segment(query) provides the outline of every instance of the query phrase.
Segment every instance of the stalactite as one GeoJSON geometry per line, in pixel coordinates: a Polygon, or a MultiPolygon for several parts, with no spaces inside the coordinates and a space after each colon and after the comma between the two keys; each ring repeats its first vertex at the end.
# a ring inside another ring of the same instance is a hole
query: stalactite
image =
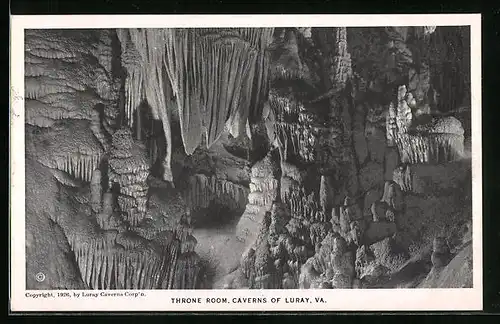
{"type": "Polygon", "coordinates": [[[160,283],[158,274],[160,266],[164,261],[155,254],[149,251],[139,252],[116,251],[110,250],[107,245],[97,245],[103,243],[98,241],[92,241],[92,243],[77,247],[75,254],[85,282],[93,289],[152,289],[159,288],[160,283]],[[150,274],[146,277],[146,273],[150,274]]]}
{"type": "Polygon", "coordinates": [[[123,67],[126,69],[127,73],[125,84],[125,109],[126,121],[130,127],[133,122],[133,116],[134,112],[139,106],[143,97],[143,92],[144,72],[143,74],[144,65],[143,58],[140,51],[145,51],[148,49],[142,44],[133,43],[135,41],[140,41],[140,38],[134,37],[136,29],[132,29],[128,30],[124,29],[118,29],[117,34],[121,44],[122,53],[121,58],[123,67]],[[137,47],[137,45],[143,45],[143,47],[137,47]]]}
{"type": "Polygon", "coordinates": [[[189,234],[182,242],[171,235],[163,235],[159,242],[160,248],[153,248],[148,241],[133,234],[119,234],[115,230],[101,232],[91,237],[71,231],[68,235],[68,240],[74,254],[84,282],[92,289],[194,289],[196,285],[196,279],[200,269],[199,258],[193,251],[196,241],[189,234]],[[185,251],[182,255],[178,248],[180,243],[184,243],[185,251]],[[185,280],[178,280],[181,276],[185,276],[185,280]]]}
{"type": "Polygon", "coordinates": [[[246,129],[253,101],[260,110],[266,89],[259,89],[265,87],[268,64],[268,54],[266,49],[272,38],[272,28],[248,28],[223,31],[208,29],[195,30],[185,29],[162,29],[158,30],[142,29],[116,30],[122,46],[122,61],[128,72],[126,83],[126,114],[130,126],[132,124],[133,113],[144,97],[152,108],[154,118],[162,121],[167,143],[166,156],[163,163],[165,180],[172,181],[172,175],[170,170],[171,146],[170,111],[173,107],[170,103],[171,98],[165,96],[168,86],[165,82],[164,67],[175,99],[181,126],[181,133],[186,153],[192,154],[201,141],[204,128],[206,135],[206,143],[209,148],[221,135],[228,121],[232,135],[236,137],[246,129]]]}
{"type": "Polygon", "coordinates": [[[460,135],[448,134],[438,134],[430,136],[401,134],[397,138],[396,143],[401,156],[401,161],[404,163],[416,164],[421,163],[440,163],[458,160],[463,157],[464,147],[464,137],[460,135]]]}
{"type": "Polygon", "coordinates": [[[272,36],[274,32],[274,28],[265,28],[264,33],[261,38],[259,53],[258,57],[256,61],[257,66],[252,97],[253,101],[250,105],[252,109],[250,116],[252,122],[254,122],[261,117],[264,104],[267,100],[267,95],[269,90],[270,80],[270,52],[267,50],[272,41],[272,36]]]}
{"type": "Polygon", "coordinates": [[[97,168],[100,162],[100,155],[86,155],[78,153],[72,153],[65,156],[59,156],[55,158],[57,170],[58,169],[65,172],[78,179],[85,181],[90,181],[92,172],[94,170],[97,168]]]}
{"type": "MultiPolygon", "coordinates": [[[[190,30],[169,29],[165,31],[166,47],[165,66],[175,98],[180,120],[181,132],[185,150],[187,154],[192,154],[201,141],[202,128],[201,97],[200,66],[197,64],[198,60],[204,61],[204,51],[198,50],[194,32],[190,30]]],[[[211,65],[205,61],[205,65],[211,65]]]]}
{"type": "Polygon", "coordinates": [[[85,89],[75,89],[67,85],[65,81],[55,79],[39,77],[25,77],[25,95],[26,99],[39,99],[49,94],[54,93],[70,93],[75,92],[78,90],[82,91],[85,89]]]}
{"type": "MultiPolygon", "coordinates": [[[[122,61],[128,73],[125,86],[126,94],[126,103],[125,108],[129,126],[131,126],[134,120],[134,111],[137,111],[137,116],[139,116],[139,106],[144,98],[150,106],[153,118],[162,121],[167,146],[165,159],[163,164],[164,170],[163,179],[172,183],[173,180],[170,163],[171,157],[171,143],[170,112],[167,105],[168,97],[168,85],[165,81],[166,77],[163,69],[165,65],[166,41],[164,30],[148,29],[130,29],[128,30],[119,30],[118,34],[122,47],[122,61]]],[[[140,140],[141,125],[141,121],[139,117],[136,121],[138,136],[140,140]]]]}
{"type": "Polygon", "coordinates": [[[470,70],[470,57],[468,51],[470,51],[470,45],[465,45],[469,40],[469,31],[470,27],[458,27],[438,26],[429,38],[429,49],[430,53],[429,57],[433,87],[439,95],[439,102],[435,102],[440,111],[451,111],[464,104],[469,107],[470,91],[470,78],[468,74],[470,70]]]}
{"type": "Polygon", "coordinates": [[[408,92],[405,85],[398,87],[398,105],[396,109],[391,105],[386,121],[387,135],[387,142],[396,146],[401,157],[401,162],[413,164],[420,163],[439,163],[457,160],[463,157],[464,151],[464,130],[459,120],[451,116],[445,117],[430,116],[425,123],[419,122],[412,113],[412,107],[415,108],[415,101],[412,94],[408,92]]]}
{"type": "Polygon", "coordinates": [[[317,134],[321,132],[320,128],[294,123],[293,124],[285,122],[276,122],[274,126],[278,142],[284,150],[284,154],[287,158],[291,154],[302,159],[305,162],[315,162],[317,158],[317,146],[319,143],[317,134]]]}
{"type": "Polygon", "coordinates": [[[244,209],[249,199],[249,189],[245,187],[226,180],[218,179],[214,176],[208,177],[202,174],[196,174],[190,178],[188,187],[185,193],[185,197],[187,204],[193,208],[207,208],[213,200],[225,205],[234,210],[239,209],[244,209]]]}
{"type": "Polygon", "coordinates": [[[236,138],[245,132],[248,121],[249,114],[250,108],[251,98],[247,97],[252,95],[252,88],[255,76],[255,69],[250,66],[249,64],[248,68],[247,77],[242,84],[242,90],[235,89],[235,92],[240,93],[239,98],[240,98],[237,102],[237,108],[233,108],[233,111],[230,116],[228,120],[229,127],[229,131],[232,136],[236,138]]]}
{"type": "Polygon", "coordinates": [[[146,29],[145,34],[148,47],[146,64],[148,77],[145,82],[145,97],[151,107],[153,113],[153,117],[162,121],[166,142],[166,154],[163,165],[164,169],[163,177],[165,181],[173,182],[173,177],[170,164],[172,148],[170,120],[170,115],[171,105],[169,105],[169,86],[165,83],[166,78],[163,72],[165,64],[165,55],[166,51],[165,44],[165,34],[160,32],[146,29]]]}
{"type": "Polygon", "coordinates": [[[233,127],[231,129],[233,136],[237,137],[244,128],[247,120],[252,88],[251,87],[255,70],[256,50],[251,48],[250,44],[242,40],[233,40],[225,41],[223,37],[219,40],[215,40],[204,38],[200,39],[202,48],[207,48],[206,60],[212,63],[203,65],[211,70],[201,74],[211,77],[203,80],[204,89],[205,107],[209,113],[209,117],[205,122],[207,129],[207,146],[211,146],[219,137],[223,132],[228,116],[233,127]]]}

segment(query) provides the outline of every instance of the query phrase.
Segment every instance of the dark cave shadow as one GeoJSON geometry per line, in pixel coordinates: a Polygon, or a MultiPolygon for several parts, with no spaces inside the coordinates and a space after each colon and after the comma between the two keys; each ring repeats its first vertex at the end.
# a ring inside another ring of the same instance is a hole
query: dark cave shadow
{"type": "Polygon", "coordinates": [[[243,209],[232,209],[222,204],[212,201],[208,207],[202,209],[198,209],[192,212],[191,224],[192,224],[194,230],[198,229],[211,230],[218,230],[226,228],[234,228],[239,221],[244,211],[243,209]]]}

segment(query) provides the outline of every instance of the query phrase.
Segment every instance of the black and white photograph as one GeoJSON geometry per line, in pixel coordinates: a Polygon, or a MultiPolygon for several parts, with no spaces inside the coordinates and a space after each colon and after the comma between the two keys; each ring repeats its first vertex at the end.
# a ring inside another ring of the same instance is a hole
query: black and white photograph
{"type": "Polygon", "coordinates": [[[84,294],[162,290],[204,291],[209,290],[302,290],[303,297],[289,298],[290,303],[310,302],[306,290],[415,290],[476,288],[475,272],[473,236],[482,230],[473,221],[473,192],[474,136],[482,136],[472,131],[474,105],[471,83],[471,25],[390,25],[384,26],[313,26],[153,28],[42,28],[24,29],[24,92],[15,93],[23,120],[24,153],[24,230],[17,235],[24,241],[25,287],[26,291],[80,291],[84,294]]]}

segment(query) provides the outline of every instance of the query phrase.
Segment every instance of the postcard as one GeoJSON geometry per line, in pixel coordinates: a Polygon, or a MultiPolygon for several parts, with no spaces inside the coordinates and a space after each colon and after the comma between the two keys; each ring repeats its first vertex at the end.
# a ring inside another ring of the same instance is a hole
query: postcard
{"type": "Polygon", "coordinates": [[[155,311],[232,311],[429,311],[482,310],[481,38],[480,14],[440,14],[436,15],[189,15],[11,16],[10,197],[10,302],[12,311],[155,311]]]}

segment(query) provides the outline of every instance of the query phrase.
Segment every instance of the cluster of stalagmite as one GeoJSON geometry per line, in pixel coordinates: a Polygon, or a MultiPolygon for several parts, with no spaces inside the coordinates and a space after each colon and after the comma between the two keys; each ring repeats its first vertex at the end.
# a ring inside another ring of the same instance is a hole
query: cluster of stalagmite
{"type": "MultiPolygon", "coordinates": [[[[365,75],[353,75],[350,56],[347,49],[345,28],[312,30],[315,45],[322,46],[324,66],[328,68],[327,91],[312,101],[306,100],[303,93],[290,90],[297,81],[313,82],[316,71],[303,60],[296,31],[285,28],[274,45],[282,50],[272,66],[273,78],[268,103],[263,115],[270,141],[280,152],[281,165],[280,192],[270,209],[254,218],[260,223],[260,233],[251,248],[245,252],[239,267],[251,288],[346,288],[376,286],[402,263],[408,256],[399,250],[398,231],[406,228],[407,219],[404,194],[422,193],[422,186],[412,173],[410,164],[454,161],[460,156],[463,143],[463,128],[454,117],[429,118],[429,108],[424,103],[429,95],[429,70],[427,65],[417,71],[410,67],[410,90],[400,86],[396,105],[389,105],[365,102],[373,93],[386,91],[384,82],[397,82],[405,70],[405,65],[413,64],[412,51],[406,43],[408,37],[430,36],[435,28],[414,29],[417,36],[408,36],[408,28],[390,28],[385,30],[390,42],[388,55],[379,67],[386,74],[372,81],[365,75]],[[324,114],[313,113],[310,104],[318,105],[327,101],[329,105],[326,122],[324,114]],[[352,93],[344,90],[348,84],[353,86],[352,93]],[[412,143],[402,143],[408,137],[412,143]],[[330,125],[323,130],[322,123],[330,125]]],[[[252,194],[247,210],[258,203],[252,194]]]]}
{"type": "Polygon", "coordinates": [[[396,232],[396,215],[402,211],[402,196],[397,185],[392,182],[386,182],[383,196],[373,203],[371,207],[373,219],[366,218],[356,203],[347,196],[344,200],[343,205],[332,208],[331,217],[327,223],[315,223],[310,226],[311,243],[315,248],[315,253],[301,268],[299,284],[299,288],[352,288],[360,285],[359,280],[364,278],[361,274],[369,264],[371,268],[381,265],[374,258],[369,262],[364,259],[367,255],[373,255],[378,243],[391,236],[396,232]]]}
{"type": "MultiPolygon", "coordinates": [[[[315,253],[315,246],[319,247],[335,225],[340,229],[338,222],[331,221],[332,208],[338,199],[336,190],[332,187],[334,181],[331,175],[322,175],[317,182],[311,170],[328,169],[322,167],[330,164],[333,159],[339,162],[343,155],[341,145],[328,145],[332,142],[343,144],[342,126],[335,123],[326,127],[325,116],[314,112],[309,105],[310,100],[291,90],[297,82],[312,82],[314,71],[304,62],[298,49],[298,31],[291,28],[285,30],[276,42],[282,54],[273,64],[273,83],[270,90],[268,110],[264,112],[268,134],[280,153],[281,178],[278,173],[270,177],[278,179],[279,189],[270,209],[266,208],[255,218],[260,228],[259,235],[243,256],[240,267],[251,288],[285,288],[289,289],[309,286],[303,276],[307,276],[306,263],[315,253]],[[336,157],[322,151],[322,146],[338,151],[336,157]],[[311,188],[309,183],[317,183],[317,187],[311,188]],[[300,162],[305,163],[308,167],[301,166],[300,162]]],[[[329,66],[333,71],[335,81],[345,85],[350,71],[348,54],[345,50],[345,31],[332,29],[332,37],[336,39],[336,48],[325,49],[325,53],[332,56],[329,66]]],[[[353,216],[350,205],[338,209],[342,214],[343,221],[353,216]]],[[[340,90],[330,91],[327,87],[325,98],[334,97],[338,99],[340,90]]],[[[336,113],[328,113],[326,118],[338,118],[336,113]]],[[[252,199],[253,204],[248,204],[247,209],[259,204],[252,199]]],[[[329,109],[340,109],[339,103],[335,100],[335,106],[329,109]]],[[[344,270],[339,270],[340,274],[336,277],[339,282],[344,270]]],[[[257,180],[252,177],[252,184],[257,180]]],[[[258,186],[251,184],[251,189],[258,186]]],[[[261,197],[260,192],[255,195],[261,197]]]]}
{"type": "Polygon", "coordinates": [[[460,159],[463,155],[463,149],[464,139],[462,135],[446,134],[426,135],[415,136],[404,134],[398,138],[397,144],[400,148],[400,153],[402,157],[402,161],[410,164],[423,163],[431,163],[453,161],[460,159]]]}
{"type": "Polygon", "coordinates": [[[348,246],[345,240],[341,236],[331,233],[326,236],[317,249],[316,254],[305,263],[302,268],[299,285],[303,289],[317,288],[328,289],[336,288],[339,289],[352,288],[355,273],[354,262],[355,256],[348,246]]]}

